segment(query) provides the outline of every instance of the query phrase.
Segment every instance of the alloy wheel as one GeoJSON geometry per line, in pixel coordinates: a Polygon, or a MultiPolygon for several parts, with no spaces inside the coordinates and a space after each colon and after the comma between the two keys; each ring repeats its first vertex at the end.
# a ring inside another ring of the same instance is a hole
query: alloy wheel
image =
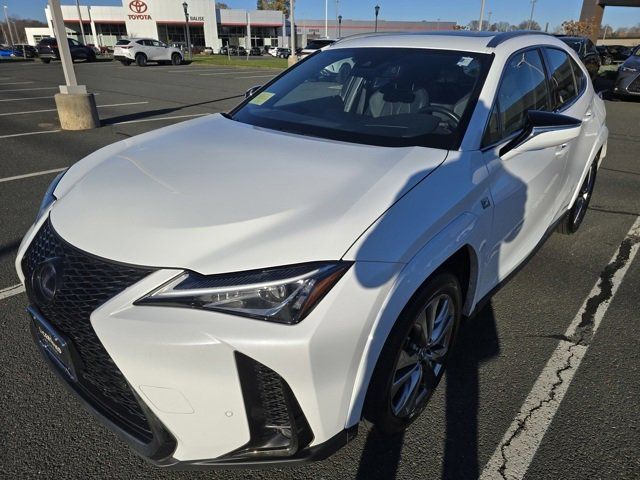
{"type": "Polygon", "coordinates": [[[581,187],[575,204],[573,216],[573,224],[578,225],[581,223],[584,217],[592,194],[595,181],[596,167],[594,163],[591,167],[581,187]]]}
{"type": "Polygon", "coordinates": [[[391,410],[396,417],[405,418],[410,418],[421,411],[435,389],[444,370],[444,365],[453,337],[455,318],[454,301],[448,294],[442,293],[429,301],[414,321],[402,349],[396,364],[391,387],[390,403],[391,410]]]}

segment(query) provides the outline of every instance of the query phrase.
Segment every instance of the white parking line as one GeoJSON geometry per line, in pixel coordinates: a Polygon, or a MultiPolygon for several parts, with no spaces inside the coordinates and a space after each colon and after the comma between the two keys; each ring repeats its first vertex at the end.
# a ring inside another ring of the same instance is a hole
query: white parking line
{"type": "Polygon", "coordinates": [[[247,74],[262,73],[261,69],[256,71],[252,71],[242,72],[243,71],[237,72],[239,71],[231,72],[224,72],[218,73],[220,72],[212,73],[200,73],[199,76],[213,76],[226,75],[243,74],[247,74]]]}
{"type": "MultiPolygon", "coordinates": [[[[5,99],[0,99],[0,102],[4,102],[23,101],[33,100],[46,99],[52,99],[56,97],[52,96],[42,96],[40,97],[25,97],[21,98],[5,99]]],[[[98,92],[94,92],[94,96],[100,95],[100,93],[98,92]]]]}
{"type": "Polygon", "coordinates": [[[117,125],[137,123],[150,122],[155,121],[170,120],[184,118],[190,118],[203,116],[210,115],[209,113],[203,113],[199,114],[195,114],[175,116],[165,117],[152,118],[148,119],[143,119],[126,121],[113,123],[112,125],[117,125]]]}
{"type": "Polygon", "coordinates": [[[42,131],[28,132],[15,134],[5,135],[0,136],[0,139],[16,137],[25,136],[44,134],[53,133],[57,133],[61,131],[62,130],[58,129],[56,130],[48,130],[42,131]]]}
{"type": "Polygon", "coordinates": [[[0,183],[12,181],[27,178],[43,175],[55,173],[65,170],[66,166],[65,168],[60,168],[42,171],[19,175],[14,176],[10,177],[0,178],[0,183]]]}
{"type": "MultiPolygon", "coordinates": [[[[0,116],[25,115],[24,114],[42,113],[51,112],[57,111],[57,109],[43,109],[41,110],[37,110],[16,112],[0,113],[0,116]]],[[[150,103],[147,101],[140,102],[133,102],[116,104],[102,105],[98,105],[97,108],[115,107],[124,106],[137,105],[146,104],[150,103]]]]}
{"type": "Polygon", "coordinates": [[[505,479],[512,480],[520,480],[524,477],[544,436],[556,413],[590,345],[630,266],[640,247],[640,217],[637,217],[627,235],[596,283],[538,378],[515,419],[510,426],[482,472],[481,480],[505,479]]]}
{"type": "Polygon", "coordinates": [[[257,75],[255,76],[250,76],[234,77],[237,79],[242,79],[259,78],[273,78],[276,76],[272,75],[257,75]]]}
{"type": "Polygon", "coordinates": [[[189,73],[210,72],[215,72],[238,71],[242,68],[223,68],[209,67],[205,68],[184,69],[162,70],[162,72],[167,73],[189,73]]]}
{"type": "Polygon", "coordinates": [[[0,90],[0,93],[11,92],[25,91],[44,90],[48,90],[59,89],[59,87],[58,86],[54,86],[52,87],[40,87],[26,88],[12,89],[0,90]]]}
{"type": "Polygon", "coordinates": [[[4,289],[0,289],[0,300],[25,292],[25,288],[22,284],[18,284],[4,289]]]}
{"type": "Polygon", "coordinates": [[[51,96],[42,96],[40,97],[26,97],[22,98],[4,99],[0,99],[0,102],[4,102],[23,101],[31,100],[48,99],[52,99],[55,97],[51,96]]]}
{"type": "Polygon", "coordinates": [[[0,83],[0,86],[9,85],[29,84],[33,84],[35,82],[31,81],[23,81],[21,82],[14,82],[0,83]]]}

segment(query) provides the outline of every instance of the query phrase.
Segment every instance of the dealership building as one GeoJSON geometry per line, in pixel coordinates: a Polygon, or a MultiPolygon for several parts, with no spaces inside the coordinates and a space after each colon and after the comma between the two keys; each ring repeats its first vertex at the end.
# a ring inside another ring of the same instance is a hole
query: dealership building
{"type": "MultiPolygon", "coordinates": [[[[85,42],[100,46],[112,46],[120,38],[149,37],[168,43],[186,42],[186,20],[182,2],[178,0],[122,0],[122,6],[110,6],[62,5],[62,13],[68,36],[82,42],[82,29],[84,32],[85,42]]],[[[244,46],[288,46],[289,23],[281,11],[263,10],[218,9],[214,0],[186,0],[189,20],[189,29],[192,45],[200,47],[211,47],[215,50],[225,45],[244,46]]],[[[327,36],[334,38],[373,31],[375,27],[374,21],[344,20],[330,19],[325,30],[325,19],[317,20],[296,20],[296,32],[299,45],[304,45],[309,39],[327,36]]],[[[412,31],[453,29],[455,22],[436,21],[430,22],[387,22],[381,19],[378,23],[378,31],[412,31]]],[[[49,27],[25,29],[29,43],[36,44],[42,37],[53,36],[51,10],[47,7],[45,13],[49,27]]]]}

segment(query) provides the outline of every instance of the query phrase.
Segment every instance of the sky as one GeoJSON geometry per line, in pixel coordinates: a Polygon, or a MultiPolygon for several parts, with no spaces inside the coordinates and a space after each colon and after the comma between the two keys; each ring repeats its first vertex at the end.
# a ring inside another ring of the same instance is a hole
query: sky
{"type": "MultiPolygon", "coordinates": [[[[377,0],[381,8],[379,20],[410,20],[414,21],[427,20],[455,21],[459,24],[465,25],[479,16],[481,0],[377,0]]],[[[535,8],[534,18],[543,28],[548,21],[550,31],[567,19],[578,19],[582,0],[537,0],[535,8]]],[[[530,17],[531,0],[486,0],[485,19],[491,11],[491,21],[507,21],[515,25],[530,17]]],[[[44,10],[47,0],[1,0],[0,4],[8,6],[9,15],[44,20],[44,10]]],[[[640,8],[606,7],[603,22],[611,25],[615,28],[640,24],[640,8]]],[[[373,18],[376,0],[339,0],[339,9],[344,19],[361,19],[373,18]]],[[[300,19],[324,19],[324,0],[296,0],[296,17],[300,19]]],[[[232,8],[254,9],[256,4],[256,0],[227,0],[226,3],[232,8]]],[[[122,5],[122,0],[81,0],[81,4],[98,5],[122,5]]],[[[336,0],[329,0],[329,18],[336,18],[336,0]]],[[[61,0],[61,4],[75,4],[74,0],[61,0]]]]}

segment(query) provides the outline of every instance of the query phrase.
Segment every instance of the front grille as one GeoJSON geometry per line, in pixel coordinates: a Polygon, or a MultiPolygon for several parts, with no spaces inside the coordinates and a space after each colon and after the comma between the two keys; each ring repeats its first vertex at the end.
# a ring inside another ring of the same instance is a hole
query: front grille
{"type": "Polygon", "coordinates": [[[92,256],[69,245],[57,235],[47,219],[26,251],[22,264],[27,292],[30,300],[53,326],[70,340],[79,358],[80,365],[75,365],[78,378],[74,386],[91,399],[95,408],[117,425],[143,442],[149,442],[153,435],[146,417],[122,373],[115,364],[99,340],[90,322],[91,313],[110,299],[149,274],[152,270],[114,263],[92,256]],[[53,299],[48,302],[41,300],[32,287],[33,272],[40,263],[54,258],[60,268],[62,279],[53,299]]]}
{"type": "Polygon", "coordinates": [[[640,93],[640,75],[639,75],[629,84],[628,89],[629,92],[638,93],[640,93]]]}

